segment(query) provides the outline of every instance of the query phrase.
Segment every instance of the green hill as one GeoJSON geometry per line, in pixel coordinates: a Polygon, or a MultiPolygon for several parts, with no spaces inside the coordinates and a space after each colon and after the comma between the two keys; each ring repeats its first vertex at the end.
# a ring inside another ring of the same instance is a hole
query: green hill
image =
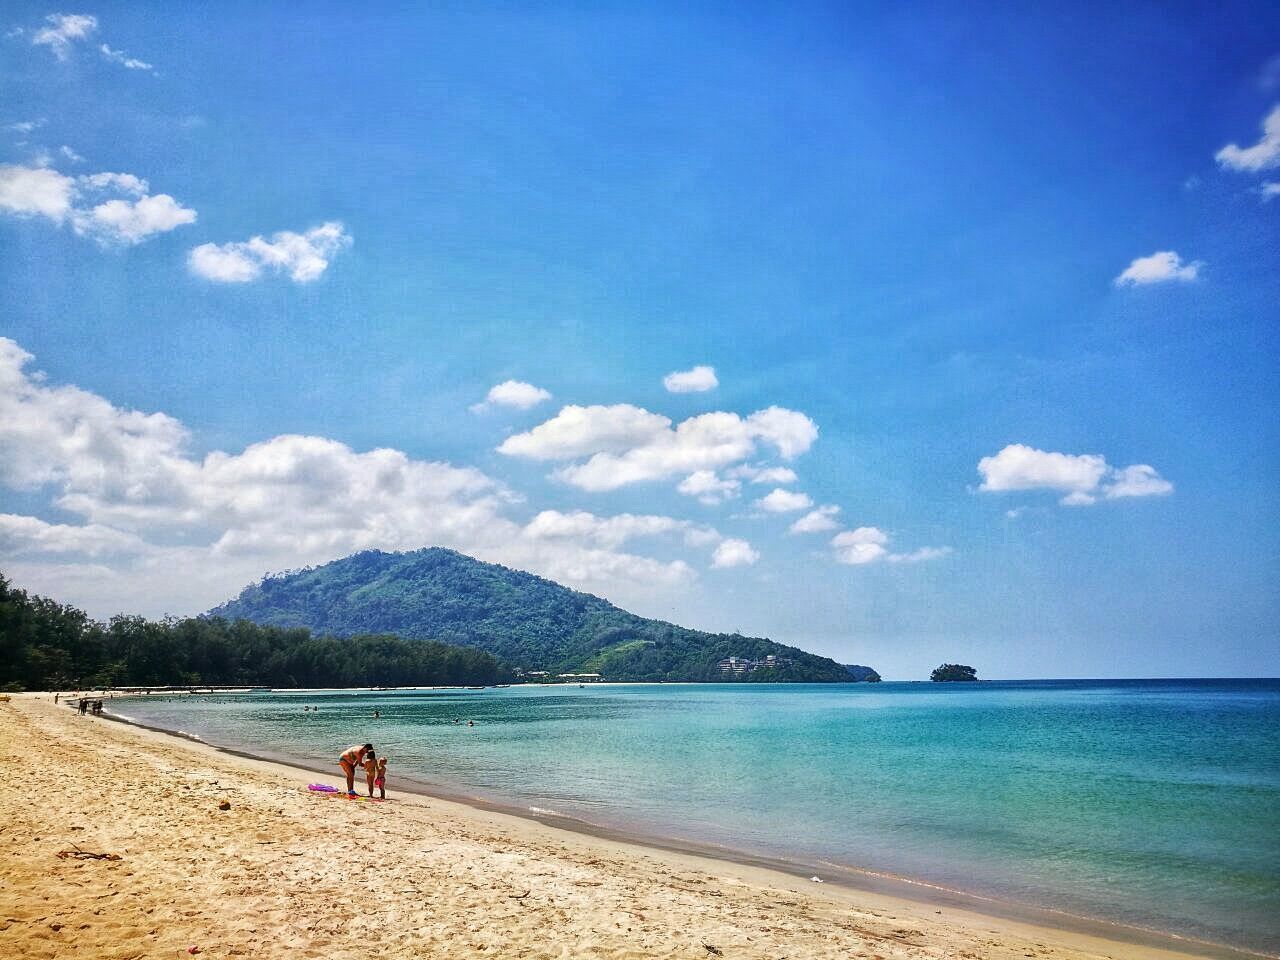
{"type": "Polygon", "coordinates": [[[702,632],[631,614],[602,599],[530,574],[491,564],[440,547],[405,553],[364,552],[317,567],[269,577],[246,588],[239,597],[210,611],[210,616],[280,627],[306,627],[316,633],[343,636],[374,633],[435,640],[480,648],[525,671],[600,673],[609,680],[778,681],[849,682],[850,674],[834,661],[760,638],[702,632]],[[727,670],[718,663],[736,657],[734,665],[727,670]]]}

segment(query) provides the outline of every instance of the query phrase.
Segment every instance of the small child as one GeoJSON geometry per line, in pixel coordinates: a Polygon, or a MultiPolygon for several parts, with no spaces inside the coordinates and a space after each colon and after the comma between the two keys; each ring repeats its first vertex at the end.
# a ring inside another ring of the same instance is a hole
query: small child
{"type": "Polygon", "coordinates": [[[366,756],[363,762],[368,791],[368,796],[372,799],[378,767],[376,755],[374,751],[370,751],[366,756]]]}
{"type": "Polygon", "coordinates": [[[377,759],[376,775],[373,783],[379,788],[379,798],[385,800],[385,775],[387,762],[386,758],[381,758],[377,759]]]}

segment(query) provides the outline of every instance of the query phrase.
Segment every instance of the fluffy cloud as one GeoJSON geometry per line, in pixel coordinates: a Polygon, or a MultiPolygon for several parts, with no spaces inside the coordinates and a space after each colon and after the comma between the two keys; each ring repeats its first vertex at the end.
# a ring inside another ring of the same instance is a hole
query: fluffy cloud
{"type": "Polygon", "coordinates": [[[58,223],[64,222],[70,214],[75,191],[75,180],[48,168],[11,165],[0,165],[0,210],[21,217],[41,216],[58,223]]]}
{"type": "Polygon", "coordinates": [[[789,531],[794,534],[825,532],[836,529],[839,525],[836,518],[840,511],[840,507],[835,505],[825,505],[817,508],[791,524],[789,531]]]}
{"type": "Polygon", "coordinates": [[[1173,492],[1173,485],[1161,477],[1152,466],[1144,464],[1138,464],[1114,471],[1102,488],[1103,496],[1109,499],[1163,495],[1173,492]]]}
{"type": "Polygon", "coordinates": [[[183,206],[168,194],[150,195],[147,181],[130,174],[105,172],[74,177],[40,166],[0,165],[0,210],[22,218],[42,217],[60,225],[69,223],[77,234],[92,238],[104,245],[133,245],[196,220],[197,212],[183,206]]]}
{"type": "Polygon", "coordinates": [[[189,434],[183,424],[165,414],[126,410],[75,386],[53,386],[26,368],[32,358],[14,342],[0,337],[0,486],[48,495],[51,506],[80,519],[80,523],[50,523],[30,515],[0,514],[0,551],[6,558],[6,571],[25,585],[108,614],[127,607],[145,613],[197,612],[230,595],[264,571],[321,562],[362,549],[413,549],[433,543],[534,571],[572,585],[636,602],[697,577],[686,560],[661,560],[622,549],[633,540],[666,536],[704,550],[723,541],[715,530],[669,517],[625,514],[613,517],[543,511],[524,524],[508,516],[520,500],[500,483],[472,468],[414,459],[392,448],[359,452],[327,437],[280,435],[235,451],[192,455],[189,434]]]}
{"type": "Polygon", "coordinates": [[[502,454],[544,461],[583,460],[560,469],[555,475],[571,484],[592,491],[612,490],[633,483],[665,479],[677,475],[691,476],[700,471],[714,471],[753,457],[760,441],[772,446],[787,460],[805,452],[817,438],[817,427],[806,415],[774,406],[743,418],[734,413],[716,412],[692,417],[672,427],[671,419],[625,403],[611,406],[566,406],[554,417],[527,432],[511,436],[497,448],[502,454]]]}
{"type": "Polygon", "coordinates": [[[1243,172],[1257,172],[1280,166],[1280,104],[1276,104],[1264,120],[1262,136],[1254,145],[1243,148],[1234,143],[1226,145],[1216,153],[1215,158],[1222,168],[1243,172]]]}
{"type": "Polygon", "coordinates": [[[755,564],[761,555],[747,541],[739,539],[727,538],[720,542],[713,554],[712,566],[716,568],[727,568],[755,564]]]}
{"type": "Polygon", "coordinates": [[[508,380],[491,387],[484,401],[471,407],[473,412],[482,412],[493,406],[502,406],[525,410],[551,398],[552,393],[528,383],[514,380],[508,380]]]}
{"type": "Polygon", "coordinates": [[[219,244],[207,243],[193,248],[188,255],[188,267],[196,274],[214,282],[241,283],[258,279],[265,270],[287,274],[295,283],[306,283],[318,279],[327,269],[334,256],[353,242],[340,222],[330,221],[300,234],[292,231],[277,231],[269,240],[257,235],[247,241],[219,244]]]}
{"type": "Polygon", "coordinates": [[[1199,271],[1203,264],[1200,260],[1184,264],[1179,254],[1173,251],[1154,252],[1151,256],[1136,258],[1113,282],[1118,286],[1134,286],[1173,281],[1189,282],[1197,279],[1199,271]]]}
{"type": "Polygon", "coordinates": [[[895,564],[913,564],[946,557],[954,551],[949,547],[923,547],[909,553],[891,553],[888,548],[891,536],[879,528],[867,526],[841,532],[832,537],[831,544],[834,559],[841,564],[856,566],[871,564],[882,560],[895,564]]]}
{"type": "Polygon", "coordinates": [[[668,391],[674,393],[701,392],[710,390],[718,386],[718,381],[713,367],[704,365],[698,365],[687,371],[679,371],[670,373],[664,377],[663,384],[668,391]]]}
{"type": "Polygon", "coordinates": [[[1000,492],[1045,489],[1062,493],[1061,504],[1069,506],[1086,506],[1095,503],[1100,496],[1109,499],[1167,494],[1173,491],[1173,485],[1159,476],[1155,469],[1145,464],[1134,465],[1120,469],[1111,467],[1101,454],[1076,455],[1043,451],[1021,444],[1010,444],[994,455],[980,459],[977,470],[984,480],[978,489],[985,492],[1000,492]]]}
{"type": "Polygon", "coordinates": [[[1280,182],[1264,182],[1260,188],[1260,193],[1264,202],[1268,202],[1278,196],[1280,196],[1280,182]]]}
{"type": "Polygon", "coordinates": [[[789,484],[797,482],[798,476],[792,469],[785,467],[762,467],[744,464],[729,471],[731,477],[747,479],[754,484],[789,484]]]}
{"type": "Polygon", "coordinates": [[[86,39],[88,35],[97,29],[98,22],[95,16],[82,14],[50,14],[45,19],[49,25],[38,30],[32,37],[32,44],[48,46],[59,60],[65,60],[69,57],[73,43],[86,39]]]}
{"type": "Polygon", "coordinates": [[[860,527],[836,534],[831,541],[835,559],[841,563],[849,565],[863,565],[879,560],[887,554],[888,535],[876,527],[860,527]]]}
{"type": "Polygon", "coordinates": [[[15,556],[22,554],[101,556],[105,555],[140,554],[149,552],[149,546],[137,536],[105,526],[93,524],[79,525],[51,524],[34,517],[0,513],[0,555],[15,556]]]}
{"type": "Polygon", "coordinates": [[[765,496],[755,501],[755,507],[770,513],[778,513],[793,512],[811,507],[813,503],[809,495],[780,488],[776,488],[765,496]]]}
{"type": "Polygon", "coordinates": [[[723,479],[711,470],[699,470],[691,474],[678,484],[677,489],[682,494],[695,497],[702,503],[709,506],[716,505],[737,495],[741,485],[739,481],[732,479],[723,479]]]}

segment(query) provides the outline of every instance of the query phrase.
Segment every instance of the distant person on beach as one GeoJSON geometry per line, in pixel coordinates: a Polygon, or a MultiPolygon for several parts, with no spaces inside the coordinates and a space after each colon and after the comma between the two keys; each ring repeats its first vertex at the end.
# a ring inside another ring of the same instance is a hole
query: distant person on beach
{"type": "Polygon", "coordinates": [[[354,777],[356,768],[363,764],[366,755],[372,755],[374,750],[373,745],[368,743],[361,746],[353,746],[339,756],[339,764],[345,774],[348,795],[354,795],[354,777]]]}
{"type": "Polygon", "coordinates": [[[83,717],[87,712],[89,702],[87,698],[81,698],[79,702],[79,712],[83,717]]]}
{"type": "Polygon", "coordinates": [[[371,750],[366,756],[363,763],[369,797],[373,797],[375,782],[377,775],[377,767],[378,759],[374,751],[371,750]]]}
{"type": "Polygon", "coordinates": [[[385,783],[387,759],[385,757],[377,759],[377,770],[374,785],[379,788],[379,799],[385,799],[385,783]]]}

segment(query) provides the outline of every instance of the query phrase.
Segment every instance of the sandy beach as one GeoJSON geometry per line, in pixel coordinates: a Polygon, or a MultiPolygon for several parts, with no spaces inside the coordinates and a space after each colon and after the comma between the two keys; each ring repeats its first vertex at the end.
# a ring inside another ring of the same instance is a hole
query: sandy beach
{"type": "Polygon", "coordinates": [[[395,791],[387,804],[352,802],[307,792],[316,775],[296,768],[230,755],[204,745],[55,707],[49,695],[18,695],[0,706],[0,748],[11,759],[0,776],[0,956],[136,958],[187,955],[313,958],[381,957],[824,958],[1165,958],[1221,955],[1216,950],[1139,945],[1072,929],[1057,929],[791,877],[784,873],[576,834],[523,818],[395,791]]]}

